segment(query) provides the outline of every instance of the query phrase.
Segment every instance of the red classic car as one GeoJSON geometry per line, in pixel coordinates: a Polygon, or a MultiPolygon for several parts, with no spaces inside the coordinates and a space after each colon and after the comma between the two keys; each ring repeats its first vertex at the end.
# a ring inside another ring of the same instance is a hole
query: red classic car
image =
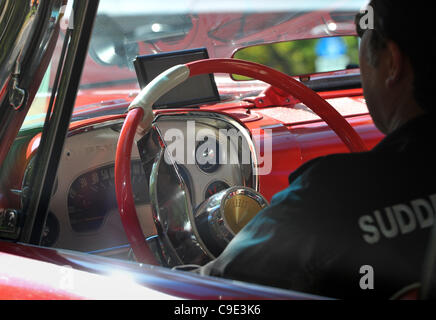
{"type": "Polygon", "coordinates": [[[303,293],[200,275],[185,271],[213,260],[238,231],[281,190],[287,187],[289,174],[309,160],[326,154],[369,150],[383,138],[368,114],[360,83],[354,17],[367,1],[132,1],[0,0],[0,166],[0,299],[311,299],[320,298],[303,293]]]}

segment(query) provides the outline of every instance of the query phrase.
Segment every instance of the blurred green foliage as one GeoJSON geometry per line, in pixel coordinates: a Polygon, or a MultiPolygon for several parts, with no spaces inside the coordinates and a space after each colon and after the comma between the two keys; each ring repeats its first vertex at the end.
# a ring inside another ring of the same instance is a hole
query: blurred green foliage
{"type": "MultiPolygon", "coordinates": [[[[283,42],[271,44],[265,44],[248,47],[237,52],[233,58],[245,60],[262,64],[278,70],[289,75],[293,76],[317,73],[316,62],[318,58],[316,51],[316,47],[320,39],[305,39],[299,40],[283,42]]],[[[353,36],[343,36],[342,39],[346,47],[346,55],[348,58],[348,65],[359,65],[358,38],[353,36]]],[[[237,75],[232,76],[237,80],[249,80],[249,78],[237,75]]],[[[337,71],[334,67],[330,71],[337,71]]]]}

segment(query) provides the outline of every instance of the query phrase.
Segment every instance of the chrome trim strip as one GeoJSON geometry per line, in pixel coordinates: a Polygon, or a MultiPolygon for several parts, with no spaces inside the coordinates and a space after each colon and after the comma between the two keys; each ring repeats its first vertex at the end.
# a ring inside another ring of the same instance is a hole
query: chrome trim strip
{"type": "Polygon", "coordinates": [[[227,116],[212,112],[200,112],[196,111],[178,112],[172,113],[158,114],[153,122],[151,131],[138,141],[138,145],[145,172],[150,174],[149,179],[149,185],[150,199],[158,236],[160,247],[154,254],[162,260],[163,254],[166,265],[172,267],[183,264],[190,264],[203,265],[215,257],[205,244],[197,228],[194,210],[190,201],[190,192],[171,156],[171,163],[167,164],[165,160],[166,145],[159,127],[159,121],[180,121],[184,122],[190,120],[200,121],[205,124],[217,129],[235,129],[241,133],[250,150],[251,165],[241,165],[244,187],[249,187],[258,190],[257,159],[254,144],[247,129],[235,120],[227,116]]]}

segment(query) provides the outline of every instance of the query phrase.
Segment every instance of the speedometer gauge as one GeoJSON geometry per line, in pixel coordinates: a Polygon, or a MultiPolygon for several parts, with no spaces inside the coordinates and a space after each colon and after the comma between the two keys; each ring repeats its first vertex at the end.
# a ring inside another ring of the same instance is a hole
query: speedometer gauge
{"type": "MultiPolygon", "coordinates": [[[[107,213],[112,209],[117,207],[114,182],[114,166],[110,165],[93,170],[78,177],[71,185],[68,195],[68,209],[70,221],[73,230],[77,232],[87,232],[96,230],[101,226],[107,213]]],[[[140,161],[132,162],[132,186],[134,193],[135,204],[141,204],[147,202],[148,198],[148,189],[144,173],[140,161]]]]}

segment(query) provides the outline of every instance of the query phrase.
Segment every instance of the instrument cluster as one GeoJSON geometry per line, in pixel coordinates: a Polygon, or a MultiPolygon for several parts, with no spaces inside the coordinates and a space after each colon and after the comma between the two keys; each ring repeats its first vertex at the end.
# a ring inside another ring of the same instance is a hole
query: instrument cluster
{"type": "MultiPolygon", "coordinates": [[[[114,180],[114,165],[107,165],[82,174],[72,183],[68,193],[68,213],[72,229],[76,232],[87,232],[99,229],[104,222],[106,215],[109,211],[117,208],[114,180]]],[[[140,160],[132,161],[131,168],[131,179],[135,203],[138,205],[148,203],[147,182],[140,160]]]]}
{"type": "MultiPolygon", "coordinates": [[[[59,168],[55,189],[51,201],[49,211],[51,227],[47,229],[47,246],[93,253],[100,252],[108,256],[121,250],[128,251],[128,242],[118,212],[115,193],[114,176],[115,154],[122,120],[116,120],[71,132],[67,137],[59,168]]],[[[207,135],[194,144],[194,152],[197,156],[194,163],[176,162],[179,174],[189,190],[192,209],[196,207],[213,195],[232,186],[246,185],[247,176],[237,163],[228,165],[216,160],[232,150],[237,152],[238,146],[219,137],[217,129],[200,122],[195,131],[206,129],[213,133],[213,138],[207,135]]],[[[137,211],[145,236],[156,235],[149,195],[149,179],[146,175],[135,144],[132,151],[132,168],[131,177],[137,211]]],[[[175,128],[186,134],[186,119],[167,117],[156,121],[155,125],[163,136],[170,130],[175,128]]],[[[136,140],[142,138],[137,135],[136,140]]],[[[183,144],[187,144],[186,137],[183,144]]]]}
{"type": "MultiPolygon", "coordinates": [[[[252,166],[251,154],[245,138],[238,132],[234,132],[235,139],[230,135],[223,134],[222,128],[218,127],[213,121],[203,121],[199,118],[194,117],[160,116],[155,124],[173,160],[184,182],[188,187],[193,208],[195,208],[214,194],[233,186],[247,186],[247,173],[242,168],[242,160],[241,149],[247,150],[248,156],[248,166],[252,166]]],[[[250,176],[248,180],[254,178],[250,176]]]]}

